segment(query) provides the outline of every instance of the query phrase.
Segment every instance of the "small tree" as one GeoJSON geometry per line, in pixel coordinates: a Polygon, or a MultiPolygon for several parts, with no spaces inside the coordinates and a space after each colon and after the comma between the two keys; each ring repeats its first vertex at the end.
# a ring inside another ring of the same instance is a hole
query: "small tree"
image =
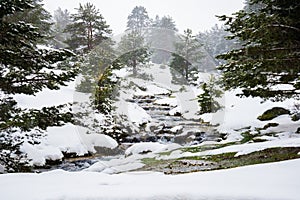
{"type": "Polygon", "coordinates": [[[5,166],[6,171],[14,172],[26,170],[22,167],[27,163],[26,157],[19,149],[21,144],[25,141],[33,144],[37,143],[42,131],[51,126],[60,126],[67,122],[72,122],[72,114],[67,110],[64,105],[49,107],[44,107],[41,109],[29,109],[19,108],[14,96],[16,94],[34,95],[46,88],[53,90],[59,89],[60,86],[73,79],[76,75],[77,71],[75,66],[68,67],[70,70],[58,70],[58,65],[74,54],[66,50],[54,50],[47,48],[38,48],[38,44],[45,38],[38,29],[32,25],[21,20],[20,21],[10,20],[10,17],[14,17],[14,14],[22,14],[23,11],[29,11],[39,7],[31,0],[16,1],[6,0],[1,0],[0,5],[0,95],[0,164],[5,166]]]}
{"type": "Polygon", "coordinates": [[[174,56],[170,66],[170,67],[175,68],[182,68],[184,69],[179,71],[181,71],[183,76],[188,80],[190,72],[191,67],[192,69],[192,64],[196,63],[200,60],[202,56],[200,47],[202,46],[198,41],[195,36],[192,35],[192,30],[188,29],[184,31],[184,35],[180,37],[180,41],[176,43],[175,44],[175,48],[176,54],[172,54],[174,55],[178,55],[182,57],[184,59],[179,59],[175,57],[174,56]],[[181,62],[176,62],[177,60],[181,62]]]}
{"type": "Polygon", "coordinates": [[[70,32],[71,36],[66,42],[70,47],[71,49],[76,50],[90,51],[94,47],[102,42],[110,36],[108,35],[112,32],[98,9],[94,5],[90,3],[86,3],[85,5],[80,4],[76,14],[71,15],[72,23],[66,27],[66,32],[70,32]]]}
{"type": "Polygon", "coordinates": [[[203,83],[201,87],[203,91],[203,93],[199,95],[198,96],[198,102],[200,106],[201,110],[200,109],[200,114],[209,113],[213,113],[218,111],[221,107],[221,106],[219,103],[215,98],[220,98],[222,94],[222,91],[219,89],[215,79],[214,76],[211,76],[208,82],[209,83],[203,83]]]}

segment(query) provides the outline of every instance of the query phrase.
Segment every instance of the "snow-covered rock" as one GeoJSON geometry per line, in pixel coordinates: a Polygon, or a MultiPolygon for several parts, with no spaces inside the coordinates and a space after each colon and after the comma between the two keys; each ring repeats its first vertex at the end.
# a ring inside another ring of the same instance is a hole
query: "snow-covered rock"
{"type": "Polygon", "coordinates": [[[147,123],[151,121],[152,119],[150,115],[142,108],[135,103],[128,103],[127,112],[128,110],[128,118],[129,120],[137,125],[142,125],[147,123]]]}
{"type": "Polygon", "coordinates": [[[170,132],[175,133],[177,133],[183,130],[183,126],[181,125],[177,125],[179,126],[176,126],[170,129],[170,132]]]}
{"type": "Polygon", "coordinates": [[[141,142],[143,143],[138,143],[133,145],[130,147],[125,151],[125,155],[133,155],[138,154],[151,153],[149,152],[155,153],[165,151],[170,151],[174,149],[180,148],[181,146],[177,144],[172,143],[170,144],[163,144],[155,142],[141,142]]]}
{"type": "Polygon", "coordinates": [[[177,100],[176,98],[162,98],[164,99],[159,99],[154,102],[154,104],[161,105],[169,106],[174,107],[178,105],[177,100]]]}
{"type": "Polygon", "coordinates": [[[172,109],[169,111],[169,115],[174,116],[178,116],[182,115],[181,107],[180,106],[176,106],[176,107],[172,109]]]}

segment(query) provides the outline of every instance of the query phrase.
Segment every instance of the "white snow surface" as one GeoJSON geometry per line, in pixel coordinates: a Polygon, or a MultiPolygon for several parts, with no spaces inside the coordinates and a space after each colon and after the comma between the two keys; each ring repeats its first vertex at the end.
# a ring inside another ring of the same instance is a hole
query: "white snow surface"
{"type": "Polygon", "coordinates": [[[170,130],[172,133],[176,133],[183,130],[183,126],[181,125],[177,125],[179,126],[176,126],[170,129],[170,130]]]}
{"type": "Polygon", "coordinates": [[[281,116],[269,121],[261,121],[256,118],[265,112],[265,111],[274,107],[282,107],[290,110],[297,101],[293,99],[288,99],[284,101],[280,102],[263,101],[262,99],[257,97],[253,98],[250,97],[246,98],[241,98],[236,96],[237,93],[240,93],[240,90],[236,89],[238,90],[226,91],[222,100],[223,102],[224,108],[215,113],[209,113],[201,115],[200,114],[200,118],[205,121],[215,125],[219,124],[217,130],[221,132],[228,133],[232,133],[236,132],[235,130],[241,129],[247,127],[251,127],[251,129],[260,128],[264,127],[268,123],[275,122],[279,122],[280,126],[271,128],[267,130],[269,131],[272,129],[275,131],[295,132],[300,125],[300,121],[293,122],[289,115],[281,116]]]}
{"type": "Polygon", "coordinates": [[[164,88],[158,86],[154,84],[147,84],[145,87],[147,92],[151,93],[155,95],[160,95],[167,94],[165,95],[170,94],[170,91],[164,88]]]}
{"type": "Polygon", "coordinates": [[[101,134],[95,133],[91,133],[87,134],[87,129],[82,127],[71,124],[66,124],[65,126],[59,127],[51,127],[47,129],[47,136],[41,140],[41,144],[37,145],[33,145],[26,143],[22,146],[21,150],[27,153],[32,165],[41,166],[45,164],[47,159],[50,160],[62,160],[63,156],[62,152],[71,153],[75,153],[79,156],[82,156],[90,152],[95,153],[95,147],[117,148],[118,144],[115,140],[108,136],[101,134]]]}
{"type": "Polygon", "coordinates": [[[300,195],[299,191],[300,185],[300,159],[275,163],[263,164],[222,170],[192,173],[180,175],[165,175],[161,173],[149,172],[134,172],[109,175],[110,174],[83,171],[81,172],[68,172],[61,170],[57,170],[45,173],[37,174],[6,174],[0,176],[0,185],[1,199],[18,200],[51,200],[55,199],[74,200],[89,200],[93,199],[102,200],[121,200],[144,199],[151,200],[158,199],[162,200],[177,199],[202,200],[213,199],[219,199],[242,200],[246,199],[265,200],[296,200],[300,199],[300,195]]]}
{"type": "Polygon", "coordinates": [[[138,125],[141,125],[150,122],[152,119],[150,115],[141,107],[134,103],[127,102],[127,109],[129,120],[134,123],[138,125]]]}

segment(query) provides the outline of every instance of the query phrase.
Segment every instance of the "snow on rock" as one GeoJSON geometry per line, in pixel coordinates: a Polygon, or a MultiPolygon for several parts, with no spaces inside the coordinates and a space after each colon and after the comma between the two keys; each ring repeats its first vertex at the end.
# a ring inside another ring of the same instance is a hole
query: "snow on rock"
{"type": "Polygon", "coordinates": [[[134,97],[140,98],[143,97],[154,97],[154,94],[150,92],[139,90],[141,89],[137,89],[136,93],[135,91],[134,93],[134,97]]]}
{"type": "Polygon", "coordinates": [[[182,106],[176,106],[176,107],[172,109],[169,111],[169,115],[174,116],[176,115],[177,116],[182,114],[181,107],[182,106]]]}
{"type": "Polygon", "coordinates": [[[177,99],[175,98],[162,98],[164,99],[159,99],[154,102],[154,104],[161,105],[170,106],[174,107],[177,106],[178,102],[177,104],[177,99]]]}
{"type": "Polygon", "coordinates": [[[166,89],[153,84],[149,84],[148,86],[148,83],[145,87],[147,92],[151,93],[155,95],[167,95],[172,93],[170,91],[166,89]]]}
{"type": "Polygon", "coordinates": [[[90,152],[96,152],[94,147],[117,148],[118,144],[115,140],[108,136],[101,134],[93,133],[87,134],[88,129],[78,126],[71,124],[67,124],[61,127],[49,127],[46,132],[48,134],[44,137],[39,145],[33,145],[26,143],[23,144],[21,148],[22,151],[27,153],[30,160],[31,158],[31,164],[41,166],[45,164],[46,160],[62,160],[63,156],[62,152],[69,153],[74,153],[79,156],[85,155],[90,152]]]}
{"type": "Polygon", "coordinates": [[[166,89],[153,84],[146,84],[145,86],[141,86],[147,90],[144,91],[138,88],[137,88],[135,93],[134,91],[134,96],[139,98],[140,97],[154,97],[156,95],[167,95],[171,93],[170,91],[166,89]]]}
{"type": "Polygon", "coordinates": [[[170,129],[171,132],[173,133],[177,133],[183,130],[183,126],[181,125],[177,125],[179,126],[176,126],[170,129]]]}
{"type": "Polygon", "coordinates": [[[50,146],[42,144],[38,145],[32,145],[26,142],[21,147],[21,151],[25,152],[27,153],[27,157],[30,161],[30,164],[36,166],[42,166],[46,164],[46,160],[60,160],[64,157],[62,153],[58,148],[54,146],[50,146]]]}
{"type": "Polygon", "coordinates": [[[82,171],[84,172],[68,172],[61,170],[57,170],[39,174],[9,174],[1,175],[0,183],[1,199],[18,200],[35,200],[62,199],[66,200],[77,199],[83,200],[94,199],[117,200],[142,199],[152,200],[157,199],[187,199],[191,200],[218,199],[226,199],[239,200],[244,199],[271,200],[296,200],[300,199],[300,195],[299,191],[300,185],[300,159],[281,162],[255,165],[243,167],[205,172],[200,172],[178,175],[164,175],[163,173],[147,172],[134,172],[109,175],[110,174],[82,171]]]}
{"type": "Polygon", "coordinates": [[[117,69],[113,70],[112,69],[112,73],[116,75],[116,77],[120,78],[124,78],[129,75],[130,75],[130,70],[129,72],[128,68],[124,68],[126,67],[116,70],[117,69]]]}
{"type": "Polygon", "coordinates": [[[141,107],[136,104],[137,103],[132,103],[128,102],[127,110],[128,114],[128,116],[129,120],[137,125],[142,125],[151,121],[152,119],[150,115],[141,107]]]}
{"type": "Polygon", "coordinates": [[[129,155],[142,154],[152,152],[152,153],[156,153],[164,151],[170,151],[182,147],[179,145],[174,143],[168,144],[163,144],[155,142],[141,142],[143,143],[138,143],[133,145],[130,147],[125,151],[125,155],[129,155]]]}
{"type": "Polygon", "coordinates": [[[100,161],[95,163],[88,168],[83,171],[97,172],[100,172],[108,174],[115,174],[129,171],[138,169],[144,166],[144,164],[138,159],[141,157],[137,156],[129,156],[131,157],[121,158],[117,158],[106,161],[100,161]]]}

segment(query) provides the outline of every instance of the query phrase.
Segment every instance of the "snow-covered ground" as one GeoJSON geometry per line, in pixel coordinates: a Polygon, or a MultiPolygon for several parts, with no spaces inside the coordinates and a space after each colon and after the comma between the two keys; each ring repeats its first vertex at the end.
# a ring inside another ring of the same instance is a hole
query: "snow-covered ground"
{"type": "MultiPolygon", "coordinates": [[[[160,105],[168,105],[174,108],[168,113],[172,115],[179,113],[183,114],[183,117],[197,119],[199,108],[196,97],[202,90],[198,87],[185,85],[184,87],[172,83],[170,69],[162,66],[153,64],[141,69],[144,74],[152,75],[152,78],[148,79],[129,77],[130,73],[128,69],[114,70],[116,77],[121,78],[121,87],[119,99],[114,105],[117,108],[116,113],[120,116],[126,116],[123,123],[139,133],[139,126],[152,122],[151,116],[142,108],[134,102],[127,102],[131,99],[135,96],[140,97],[162,95],[170,95],[170,97],[157,100],[153,103],[160,105]],[[133,83],[139,87],[127,87],[133,83]]],[[[277,132],[276,137],[260,136],[261,139],[270,140],[277,147],[283,146],[288,138],[289,143],[299,144],[299,134],[294,134],[300,125],[300,121],[292,121],[290,115],[283,115],[272,120],[262,122],[257,119],[264,111],[273,107],[278,106],[290,109],[294,104],[296,100],[291,99],[281,102],[262,101],[260,98],[242,98],[236,97],[237,90],[234,91],[226,91],[223,97],[219,99],[224,108],[216,113],[204,114],[200,116],[201,119],[212,124],[218,124],[217,130],[228,134],[226,142],[237,141],[242,139],[241,133],[247,126],[249,131],[253,131],[264,126],[268,123],[278,123],[280,126],[270,128],[266,130],[262,130],[261,133],[272,132],[277,132]]],[[[83,155],[89,152],[95,152],[95,146],[114,148],[118,145],[112,138],[92,131],[86,128],[68,124],[62,127],[51,127],[47,129],[46,135],[41,144],[33,146],[27,143],[24,143],[22,150],[28,153],[29,157],[34,165],[41,165],[45,164],[46,159],[62,159],[63,155],[62,152],[71,153],[75,153],[78,155],[83,155]]],[[[74,91],[75,81],[58,91],[52,91],[48,90],[38,93],[36,97],[21,95],[16,97],[22,107],[29,107],[40,108],[43,106],[56,105],[71,102],[89,102],[89,95],[79,93],[74,91]],[[55,96],[54,100],[48,97],[55,96]]],[[[249,152],[270,147],[269,143],[259,143],[257,144],[252,144],[240,145],[244,152],[249,152]]],[[[91,115],[81,119],[86,123],[92,123],[94,119],[98,120],[100,127],[105,116],[95,112],[89,107],[91,115]]],[[[201,73],[199,82],[207,81],[209,78],[209,73],[201,73]]],[[[178,127],[173,127],[172,131],[177,132],[178,127]]],[[[77,110],[86,108],[75,107],[77,110]]],[[[228,149],[236,148],[238,147],[228,147],[228,149]]],[[[235,152],[241,153],[242,149],[235,152]]]]}
{"type": "Polygon", "coordinates": [[[253,98],[251,97],[246,98],[246,97],[241,98],[237,96],[241,91],[238,89],[230,91],[225,91],[223,95],[219,100],[220,104],[224,107],[216,113],[212,113],[202,114],[200,117],[201,119],[214,125],[218,125],[217,130],[221,132],[228,133],[236,133],[236,130],[245,128],[246,127],[251,127],[248,129],[253,130],[264,127],[267,123],[277,123],[280,125],[277,127],[271,127],[268,131],[278,132],[285,131],[283,132],[295,133],[298,127],[300,127],[300,121],[292,121],[291,116],[287,115],[280,116],[272,120],[266,121],[261,121],[256,118],[265,112],[265,111],[274,107],[281,107],[286,109],[291,110],[295,104],[299,103],[299,101],[292,99],[287,99],[283,101],[279,102],[273,102],[269,100],[264,100],[258,97],[253,98]]]}
{"type": "MultiPolygon", "coordinates": [[[[167,98],[159,99],[155,103],[161,105],[168,105],[174,108],[168,114],[181,113],[186,119],[200,119],[215,125],[217,130],[228,134],[227,139],[220,143],[242,140],[241,131],[257,132],[257,128],[262,128],[268,123],[278,123],[278,127],[271,127],[266,130],[261,130],[262,135],[256,136],[267,141],[255,143],[238,144],[212,150],[193,153],[184,151],[180,145],[169,143],[142,143],[134,144],[125,151],[125,155],[118,156],[111,159],[97,162],[81,172],[68,172],[59,170],[38,174],[8,174],[0,175],[0,187],[1,199],[43,200],[48,199],[81,199],[198,199],[283,199],[287,200],[300,199],[299,189],[300,185],[299,179],[300,159],[275,163],[248,166],[232,169],[176,175],[166,175],[154,172],[128,172],[145,166],[141,159],[148,158],[162,159],[166,160],[187,157],[220,154],[230,152],[236,152],[236,156],[275,147],[300,147],[300,134],[295,133],[300,125],[300,121],[292,121],[290,115],[283,115],[269,121],[260,121],[256,118],[266,110],[276,106],[290,109],[296,101],[292,99],[276,103],[268,101],[262,102],[261,98],[239,98],[235,96],[238,90],[227,92],[218,100],[225,105],[223,109],[213,114],[198,115],[199,108],[196,97],[202,90],[196,87],[184,87],[172,84],[170,70],[157,65],[153,65],[144,69],[145,73],[153,75],[151,80],[128,77],[129,73],[126,68],[114,72],[118,78],[122,78],[121,86],[135,85],[137,87],[127,87],[120,90],[119,101],[115,102],[116,113],[125,117],[124,125],[132,126],[132,129],[138,132],[140,125],[151,123],[152,119],[145,110],[134,102],[127,101],[135,97],[153,97],[157,95],[171,95],[167,98]],[[273,132],[276,136],[268,136],[263,134],[273,132]],[[160,154],[167,151],[171,154],[160,154]]],[[[46,137],[42,139],[41,144],[33,146],[25,142],[21,150],[28,152],[28,157],[32,159],[32,163],[36,165],[44,165],[47,159],[54,160],[63,158],[62,152],[73,153],[83,155],[89,152],[95,152],[96,146],[115,148],[118,144],[111,138],[88,128],[68,124],[62,127],[49,127],[46,132],[46,137]]],[[[46,106],[78,101],[82,103],[89,101],[89,96],[74,91],[74,82],[58,91],[47,90],[40,93],[35,97],[20,95],[16,97],[21,106],[39,108],[46,106]],[[55,96],[55,100],[48,97],[55,96]]],[[[100,125],[104,119],[104,115],[89,110],[91,115],[82,119],[86,123],[92,123],[96,118],[100,125]]],[[[175,126],[170,130],[175,133],[181,130],[182,126],[175,126]]],[[[204,73],[200,76],[204,81],[208,79],[209,74],[204,73]]],[[[203,142],[199,146],[208,144],[203,142]]]]}
{"type": "Polygon", "coordinates": [[[246,199],[265,200],[296,200],[300,199],[300,195],[299,191],[300,185],[300,159],[268,164],[263,164],[224,170],[205,172],[200,172],[181,175],[165,175],[161,173],[151,172],[135,172],[110,175],[103,173],[81,171],[83,172],[69,172],[58,170],[40,174],[11,174],[1,175],[0,180],[0,185],[1,199],[10,200],[52,200],[56,199],[71,200],[88,200],[95,199],[99,200],[124,199],[146,199],[150,200],[158,199],[162,200],[177,199],[201,200],[214,199],[219,199],[242,200],[246,199]]]}

